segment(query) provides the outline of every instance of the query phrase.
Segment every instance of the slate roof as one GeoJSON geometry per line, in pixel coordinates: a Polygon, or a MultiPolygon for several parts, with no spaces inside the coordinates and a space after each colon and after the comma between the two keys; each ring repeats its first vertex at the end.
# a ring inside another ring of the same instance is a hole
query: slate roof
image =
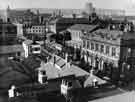
{"type": "Polygon", "coordinates": [[[42,65],[38,70],[46,70],[46,71],[48,78],[52,79],[55,78],[53,79],[60,77],[72,75],[75,75],[77,77],[81,77],[89,75],[89,73],[74,65],[69,64],[71,63],[66,63],[66,61],[60,57],[58,56],[56,56],[56,63],[54,66],[53,62],[54,64],[54,59],[53,58],[46,64],[44,65],[43,63],[43,67],[42,65]]]}
{"type": "Polygon", "coordinates": [[[121,94],[113,96],[107,97],[100,99],[92,101],[88,101],[91,102],[135,102],[135,97],[134,96],[135,92],[133,90],[132,92],[128,92],[121,94]]]}
{"type": "Polygon", "coordinates": [[[82,24],[76,24],[67,29],[76,30],[82,31],[83,30],[89,32],[97,28],[98,26],[99,25],[94,25],[82,24]]]}
{"type": "Polygon", "coordinates": [[[9,88],[10,85],[14,83],[16,85],[20,85],[24,83],[29,80],[29,78],[25,72],[23,74],[23,70],[21,66],[23,65],[19,62],[14,61],[12,60],[8,60],[8,59],[1,62],[0,60],[0,84],[1,82],[0,87],[3,88],[1,87],[5,88],[9,88]]]}
{"type": "Polygon", "coordinates": [[[85,18],[60,18],[50,21],[50,24],[57,24],[55,23],[64,24],[62,23],[69,24],[89,24],[89,20],[85,18]]]}
{"type": "Polygon", "coordinates": [[[97,29],[99,30],[95,30],[92,34],[89,34],[87,38],[98,41],[105,43],[104,42],[111,44],[120,45],[120,40],[122,37],[124,33],[121,31],[116,30],[102,29],[97,29]]]}
{"type": "Polygon", "coordinates": [[[124,35],[122,37],[123,40],[135,40],[135,32],[126,32],[128,33],[124,33],[124,35]]]}
{"type": "Polygon", "coordinates": [[[37,69],[40,70],[45,70],[46,72],[47,78],[50,79],[54,79],[59,77],[59,75],[58,75],[60,71],[57,67],[56,69],[56,66],[52,63],[45,63],[47,64],[43,64],[41,68],[37,69]]]}
{"type": "MultiPolygon", "coordinates": [[[[42,85],[38,83],[34,84],[35,85],[31,84],[25,84],[21,86],[18,88],[16,89],[20,92],[27,90],[26,87],[29,88],[29,89],[35,91],[33,90],[40,92],[38,93],[42,92],[46,92],[47,93],[56,91],[60,91],[61,80],[55,80],[51,81],[47,81],[49,82],[46,84],[42,84],[42,85]]],[[[73,85],[72,83],[73,87],[74,88],[80,88],[81,87],[80,83],[76,80],[69,80],[72,81],[73,85]]]]}
{"type": "Polygon", "coordinates": [[[100,78],[94,75],[90,76],[89,76],[85,82],[84,85],[84,87],[89,87],[89,85],[91,85],[94,79],[95,80],[96,79],[97,80],[99,85],[101,85],[107,83],[105,80],[103,80],[100,78]]]}
{"type": "Polygon", "coordinates": [[[108,34],[114,36],[122,35],[124,33],[122,31],[116,30],[103,29],[99,29],[94,32],[97,33],[108,34]]]}

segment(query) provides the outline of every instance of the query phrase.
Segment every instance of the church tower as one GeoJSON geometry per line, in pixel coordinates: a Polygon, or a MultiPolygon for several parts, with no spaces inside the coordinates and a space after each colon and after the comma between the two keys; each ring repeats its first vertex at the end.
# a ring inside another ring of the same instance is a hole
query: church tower
{"type": "Polygon", "coordinates": [[[90,15],[92,14],[95,9],[94,8],[92,3],[90,2],[86,2],[85,7],[85,12],[90,15]]]}
{"type": "Polygon", "coordinates": [[[3,21],[10,22],[10,7],[9,4],[6,10],[5,16],[5,20],[3,21]]]}

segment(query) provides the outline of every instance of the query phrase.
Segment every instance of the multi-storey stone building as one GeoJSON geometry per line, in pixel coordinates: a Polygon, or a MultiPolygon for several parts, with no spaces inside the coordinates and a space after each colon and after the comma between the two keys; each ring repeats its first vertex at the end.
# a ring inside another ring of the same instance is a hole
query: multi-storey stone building
{"type": "Polygon", "coordinates": [[[86,34],[82,36],[83,43],[82,52],[82,57],[84,58],[85,62],[89,63],[90,66],[96,69],[101,71],[105,71],[110,73],[114,70],[116,69],[116,70],[120,71],[124,70],[128,68],[133,68],[134,66],[134,65],[133,61],[129,61],[135,58],[133,57],[130,57],[132,56],[134,55],[134,48],[135,44],[134,43],[135,39],[134,38],[135,34],[130,32],[124,32],[116,30],[104,29],[99,29],[91,33],[86,34]],[[123,67],[122,67],[124,63],[124,69],[122,69],[123,67]],[[129,54],[130,56],[129,58],[129,54]]]}
{"type": "Polygon", "coordinates": [[[98,25],[94,25],[82,24],[76,24],[72,26],[67,29],[67,30],[70,34],[71,36],[71,40],[67,41],[67,43],[68,45],[73,47],[75,48],[79,48],[82,46],[82,42],[81,35],[82,37],[83,33],[88,32],[90,32],[98,28],[99,26],[98,25]]]}
{"type": "Polygon", "coordinates": [[[46,28],[44,24],[32,24],[32,25],[26,28],[25,29],[25,33],[28,34],[33,34],[44,35],[45,33],[46,28]]]}
{"type": "Polygon", "coordinates": [[[7,45],[11,44],[9,45],[16,43],[17,33],[17,28],[14,24],[2,22],[0,22],[0,45],[7,45]]]}

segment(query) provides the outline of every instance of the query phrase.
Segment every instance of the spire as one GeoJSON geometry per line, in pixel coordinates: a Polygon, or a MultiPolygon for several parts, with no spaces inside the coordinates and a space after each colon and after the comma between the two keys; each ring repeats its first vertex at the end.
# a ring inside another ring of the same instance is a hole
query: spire
{"type": "Polygon", "coordinates": [[[37,11],[37,15],[41,14],[40,13],[38,9],[37,11]]]}

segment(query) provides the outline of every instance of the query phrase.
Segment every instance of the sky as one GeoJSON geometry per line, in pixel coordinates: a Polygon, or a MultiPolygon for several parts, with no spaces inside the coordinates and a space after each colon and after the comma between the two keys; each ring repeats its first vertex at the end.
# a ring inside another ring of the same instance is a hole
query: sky
{"type": "Polygon", "coordinates": [[[128,13],[126,14],[135,15],[135,0],[0,0],[0,9],[3,8],[7,8],[7,7],[9,4],[11,8],[77,8],[75,9],[80,8],[84,8],[85,3],[88,2],[92,2],[94,6],[94,7],[99,8],[116,9],[123,9],[128,13]]]}

